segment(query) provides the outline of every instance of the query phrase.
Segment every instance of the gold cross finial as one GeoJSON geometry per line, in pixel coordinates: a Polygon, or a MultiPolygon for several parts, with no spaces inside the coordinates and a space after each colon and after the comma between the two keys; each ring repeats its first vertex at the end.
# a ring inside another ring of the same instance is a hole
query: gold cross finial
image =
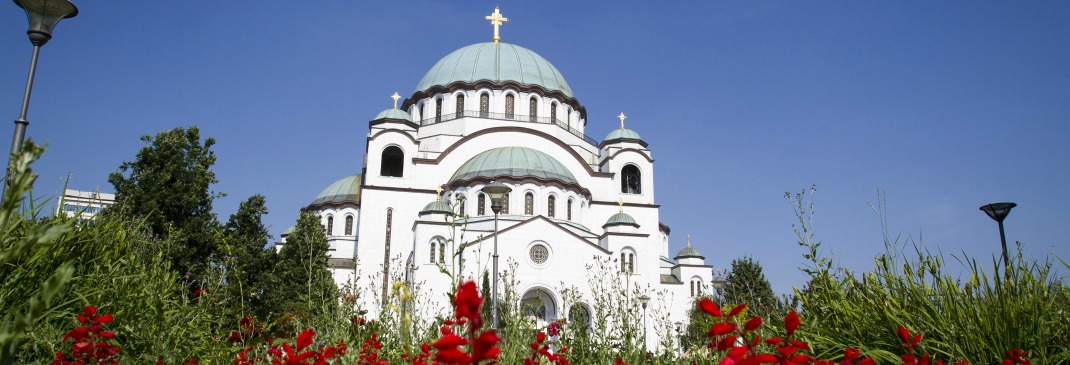
{"type": "Polygon", "coordinates": [[[394,100],[394,109],[397,109],[397,104],[398,100],[402,97],[396,92],[390,97],[394,100]]]}
{"type": "Polygon", "coordinates": [[[691,246],[691,237],[689,233],[687,236],[687,247],[690,248],[691,246]]]}
{"type": "Polygon", "coordinates": [[[439,186],[435,188],[436,194],[436,202],[442,201],[441,200],[441,195],[443,191],[443,187],[439,186]]]}
{"type": "Polygon", "coordinates": [[[623,112],[616,118],[620,119],[620,128],[623,129],[624,129],[624,121],[627,117],[623,112]]]}
{"type": "Polygon", "coordinates": [[[618,200],[619,209],[619,213],[623,213],[623,207],[624,203],[622,197],[619,197],[618,200]]]}
{"type": "Polygon", "coordinates": [[[510,20],[507,18],[503,18],[497,6],[494,12],[490,15],[485,17],[486,20],[489,20],[494,27],[494,35],[492,41],[496,43],[500,42],[499,29],[500,25],[510,20]]]}

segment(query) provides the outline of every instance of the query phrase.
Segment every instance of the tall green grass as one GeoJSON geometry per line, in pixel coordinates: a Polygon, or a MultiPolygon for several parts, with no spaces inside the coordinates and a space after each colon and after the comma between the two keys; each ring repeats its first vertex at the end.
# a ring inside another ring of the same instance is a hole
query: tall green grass
{"type": "MultiPolygon", "coordinates": [[[[845,347],[855,348],[883,363],[897,362],[902,350],[895,334],[898,326],[905,326],[913,333],[924,333],[919,351],[931,353],[939,359],[966,359],[975,364],[1000,364],[1005,352],[1015,348],[1025,349],[1036,364],[1070,364],[1070,289],[1054,274],[1052,257],[1044,261],[1024,259],[1019,254],[1005,269],[1001,260],[985,262],[964,256],[957,259],[964,269],[964,275],[948,269],[944,255],[934,253],[911,241],[901,243],[885,234],[886,253],[876,256],[873,268],[859,276],[835,266],[831,260],[821,257],[817,248],[819,244],[812,241],[812,202],[801,193],[793,199],[789,196],[799,218],[796,226],[801,245],[808,249],[810,284],[795,294],[801,300],[804,322],[801,331],[820,357],[837,357],[845,347]]],[[[884,212],[882,204],[874,209],[883,222],[884,212]]],[[[1070,267],[1060,261],[1063,268],[1070,267]]]]}

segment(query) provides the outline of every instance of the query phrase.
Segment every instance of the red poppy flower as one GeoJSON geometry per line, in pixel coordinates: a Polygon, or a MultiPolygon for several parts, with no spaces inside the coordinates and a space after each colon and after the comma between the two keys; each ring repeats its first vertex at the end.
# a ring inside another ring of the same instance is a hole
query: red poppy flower
{"type": "Polygon", "coordinates": [[[753,331],[759,327],[762,323],[762,319],[759,317],[753,317],[745,323],[744,328],[747,331],[753,331]]]}
{"type": "Polygon", "coordinates": [[[715,304],[708,298],[702,298],[699,303],[699,308],[703,311],[718,318],[722,317],[722,313],[719,307],[715,304]]]}
{"type": "Polygon", "coordinates": [[[791,337],[797,328],[800,324],[800,320],[796,312],[797,311],[792,310],[784,319],[785,327],[787,331],[787,336],[791,337]]]}

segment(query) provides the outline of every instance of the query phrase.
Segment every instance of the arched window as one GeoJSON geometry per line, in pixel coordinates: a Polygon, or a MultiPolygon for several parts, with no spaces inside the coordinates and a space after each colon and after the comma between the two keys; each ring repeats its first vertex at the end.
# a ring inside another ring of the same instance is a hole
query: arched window
{"type": "Polygon", "coordinates": [[[533,194],[529,191],[525,196],[524,214],[527,215],[533,215],[533,194]]]}
{"type": "Polygon", "coordinates": [[[486,215],[485,214],[486,196],[483,192],[478,194],[477,203],[477,215],[480,216],[486,215]]]}
{"type": "Polygon", "coordinates": [[[507,94],[505,98],[505,119],[513,119],[515,115],[515,97],[511,94],[507,94]]]}
{"type": "Polygon", "coordinates": [[[353,235],[353,228],[354,218],[351,214],[346,216],[345,225],[345,235],[353,235]]]}
{"type": "Polygon", "coordinates": [[[621,171],[621,193],[641,194],[641,174],[638,168],[633,165],[626,165],[621,171]]]}
{"type": "Polygon", "coordinates": [[[455,118],[459,118],[464,116],[465,105],[465,98],[464,94],[458,94],[455,101],[455,118]]]}
{"type": "Polygon", "coordinates": [[[509,214],[509,207],[510,195],[511,194],[507,193],[502,197],[501,205],[502,205],[500,212],[502,214],[509,214]]]}
{"type": "Polygon", "coordinates": [[[424,112],[425,112],[425,103],[421,103],[419,106],[419,114],[417,119],[420,120],[424,120],[426,116],[424,112]]]}
{"type": "Polygon", "coordinates": [[[445,251],[446,244],[444,241],[440,240],[439,245],[439,263],[444,265],[445,261],[445,256],[446,258],[445,251]]]}
{"type": "Polygon", "coordinates": [[[403,176],[404,162],[404,153],[398,146],[389,146],[383,150],[381,158],[381,176],[401,177],[403,176]]]}
{"type": "Polygon", "coordinates": [[[620,271],[623,273],[626,272],[627,265],[626,258],[626,253],[622,252],[620,253],[621,257],[620,259],[621,267],[620,271]]]}
{"type": "Polygon", "coordinates": [[[630,273],[634,273],[635,271],[635,263],[634,261],[635,257],[634,253],[629,253],[628,256],[629,260],[628,267],[628,272],[630,273]]]}
{"type": "Polygon", "coordinates": [[[433,264],[434,263],[436,263],[436,259],[437,239],[433,239],[431,243],[430,242],[429,258],[430,258],[429,262],[433,264]]]}
{"type": "Polygon", "coordinates": [[[436,98],[436,108],[435,121],[436,123],[441,122],[442,118],[442,116],[443,98],[439,97],[440,98],[436,98]]]}
{"type": "Polygon", "coordinates": [[[695,296],[695,282],[693,279],[690,283],[690,296],[693,297],[695,296]]]}
{"type": "Polygon", "coordinates": [[[480,93],[480,106],[479,110],[480,114],[479,114],[481,118],[485,118],[489,117],[489,93],[480,93]]]}
{"type": "Polygon", "coordinates": [[[550,119],[551,123],[557,123],[559,124],[557,120],[557,103],[552,102],[550,106],[550,119]]]}
{"type": "Polygon", "coordinates": [[[386,214],[384,249],[382,289],[382,295],[383,305],[386,306],[390,276],[390,250],[392,234],[392,217],[393,209],[388,207],[386,214]]]}
{"type": "Polygon", "coordinates": [[[327,223],[326,230],[327,236],[332,236],[333,234],[333,216],[329,215],[327,217],[327,223]]]}
{"type": "Polygon", "coordinates": [[[566,125],[570,126],[571,124],[571,109],[566,109],[566,125]]]}
{"type": "Polygon", "coordinates": [[[552,195],[548,197],[547,204],[548,205],[547,212],[547,216],[551,218],[555,217],[555,200],[556,200],[555,196],[552,195]]]}
{"type": "Polygon", "coordinates": [[[538,103],[536,97],[531,97],[529,100],[529,122],[536,122],[538,113],[538,103]]]}
{"type": "Polygon", "coordinates": [[[589,328],[591,324],[591,316],[590,312],[585,305],[577,303],[572,305],[569,311],[568,319],[570,324],[575,326],[577,325],[584,329],[589,328]]]}
{"type": "Polygon", "coordinates": [[[456,201],[457,201],[458,209],[458,214],[462,216],[466,215],[466,200],[464,196],[459,194],[454,196],[456,201]]]}
{"type": "Polygon", "coordinates": [[[570,198],[567,200],[566,211],[566,219],[570,221],[572,220],[572,212],[573,200],[574,199],[570,198]]]}

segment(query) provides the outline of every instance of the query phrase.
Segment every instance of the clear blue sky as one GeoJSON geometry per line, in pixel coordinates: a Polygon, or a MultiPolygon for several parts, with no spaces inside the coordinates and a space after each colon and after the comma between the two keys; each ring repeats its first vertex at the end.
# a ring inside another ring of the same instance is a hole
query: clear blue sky
{"type": "MultiPolygon", "coordinates": [[[[491,39],[491,26],[483,19],[497,4],[510,20],[502,29],[502,40],[532,49],[556,65],[588,112],[588,134],[599,140],[617,126],[616,114],[626,112],[628,125],[649,142],[656,160],[655,185],[662,221],[672,227],[671,252],[681,249],[689,232],[695,245],[716,268],[726,268],[733,258],[749,255],[760,261],[776,291],[784,293],[805,280],[796,268],[804,263],[791,228],[794,218],[783,194],[817,184],[816,236],[842,265],[855,270],[867,269],[883,247],[880,224],[866,203],[877,201],[876,189],[886,190],[890,233],[922,242],[927,249],[989,260],[1000,251],[997,225],[977,208],[989,202],[1012,201],[1019,204],[1006,221],[1008,241],[1021,241],[1027,257],[1042,257],[1051,253],[1070,260],[1070,211],[1065,194],[1070,180],[1070,2],[924,1],[867,2],[845,1],[619,2],[519,1],[316,2],[147,1],[79,1],[80,15],[57,26],[54,39],[43,48],[30,110],[28,137],[49,143],[35,191],[39,197],[58,194],[69,171],[72,189],[112,191],[106,176],[143,146],[138,137],[178,126],[196,125],[216,140],[218,191],[229,194],[214,206],[224,222],[242,200],[255,193],[267,196],[271,233],[277,237],[328,183],[360,171],[368,120],[390,105],[393,91],[408,97],[423,74],[440,58],[459,47],[491,39]]],[[[0,121],[7,142],[17,117],[31,51],[22,10],[10,3],[0,5],[0,121]]]]}

